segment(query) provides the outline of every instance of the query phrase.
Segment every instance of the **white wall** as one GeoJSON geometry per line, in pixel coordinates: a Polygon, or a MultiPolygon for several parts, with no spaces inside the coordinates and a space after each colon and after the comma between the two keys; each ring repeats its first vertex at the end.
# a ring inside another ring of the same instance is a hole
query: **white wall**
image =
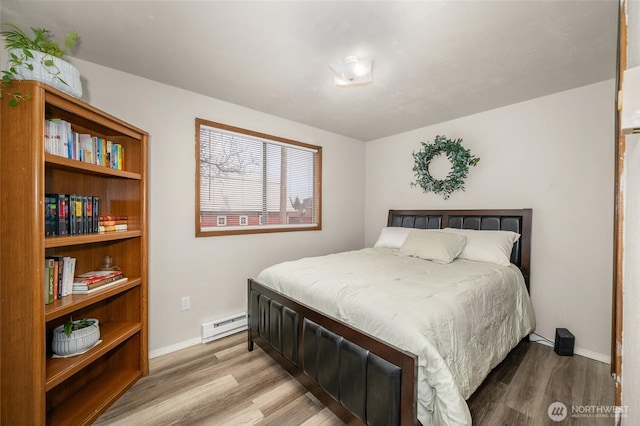
{"type": "Polygon", "coordinates": [[[374,243],[381,227],[385,226],[387,209],[488,208],[533,208],[531,292],[537,320],[536,333],[551,340],[555,339],[555,327],[567,327],[576,337],[576,352],[608,362],[610,358],[612,283],[614,148],[614,81],[607,81],[458,119],[366,143],[366,183],[365,234],[367,247],[374,243]],[[412,152],[421,148],[420,141],[431,142],[437,134],[463,139],[463,145],[482,160],[471,169],[464,192],[455,192],[448,201],[409,185],[414,180],[412,152]]]}
{"type": "Polygon", "coordinates": [[[631,68],[640,66],[640,0],[627,0],[626,10],[627,14],[627,68],[631,68]]]}
{"type": "Polygon", "coordinates": [[[364,146],[362,142],[169,86],[87,62],[71,59],[83,76],[84,100],[150,133],[149,275],[150,351],[157,353],[183,346],[200,338],[200,323],[246,310],[246,279],[257,275],[263,268],[280,261],[362,247],[364,236],[362,213],[364,209],[364,146]],[[323,146],[323,230],[254,235],[195,238],[195,117],[207,119],[317,145],[323,146]],[[181,296],[191,296],[191,310],[181,312],[181,296]]]}

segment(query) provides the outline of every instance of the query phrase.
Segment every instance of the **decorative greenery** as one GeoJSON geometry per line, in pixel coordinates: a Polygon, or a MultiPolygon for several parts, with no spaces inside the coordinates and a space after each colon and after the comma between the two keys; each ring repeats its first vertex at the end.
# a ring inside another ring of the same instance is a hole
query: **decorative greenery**
{"type": "Polygon", "coordinates": [[[74,321],[72,319],[64,324],[63,329],[66,336],[69,337],[73,331],[79,330],[91,326],[95,326],[95,321],[89,320],[86,317],[80,320],[74,321]]]}
{"type": "Polygon", "coordinates": [[[35,36],[31,39],[25,32],[15,25],[9,23],[8,26],[11,29],[0,32],[5,39],[5,49],[28,49],[38,51],[59,58],[63,58],[65,51],[74,47],[78,40],[78,34],[74,31],[69,32],[65,37],[64,50],[58,43],[51,40],[51,32],[46,29],[32,27],[31,30],[35,36]]]}
{"type": "Polygon", "coordinates": [[[445,199],[448,199],[451,193],[458,190],[464,190],[464,180],[467,176],[470,166],[474,166],[478,163],[480,159],[472,155],[469,150],[464,148],[461,143],[463,139],[449,139],[445,136],[436,135],[434,143],[430,144],[421,141],[422,146],[421,150],[412,154],[416,163],[413,168],[416,177],[416,181],[411,183],[412,187],[418,185],[426,192],[433,192],[440,195],[445,199]],[[436,179],[429,173],[429,165],[433,158],[445,153],[451,163],[451,169],[446,178],[442,180],[436,179]]]}
{"type": "Polygon", "coordinates": [[[25,32],[15,25],[7,24],[8,30],[2,31],[0,33],[5,39],[5,49],[14,51],[10,53],[9,66],[9,70],[2,70],[2,80],[0,90],[0,100],[5,94],[10,97],[8,104],[15,107],[19,102],[28,98],[28,96],[15,91],[9,91],[10,84],[19,74],[19,67],[26,67],[33,72],[33,65],[30,61],[34,60],[34,56],[31,51],[38,51],[44,53],[44,57],[40,61],[44,68],[62,83],[67,84],[59,77],[60,71],[55,64],[53,58],[58,58],[62,59],[66,50],[71,49],[78,41],[78,34],[73,30],[66,35],[63,49],[57,42],[51,40],[51,32],[47,29],[31,27],[31,30],[33,34],[32,38],[25,32]],[[15,50],[21,51],[21,53],[15,53],[15,50]]]}

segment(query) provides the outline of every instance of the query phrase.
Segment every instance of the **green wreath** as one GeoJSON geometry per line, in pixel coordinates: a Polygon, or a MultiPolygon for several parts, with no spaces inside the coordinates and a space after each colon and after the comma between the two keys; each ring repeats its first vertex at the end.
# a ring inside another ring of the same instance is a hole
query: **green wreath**
{"type": "Polygon", "coordinates": [[[440,195],[445,199],[448,199],[451,193],[458,190],[464,190],[464,180],[467,176],[470,166],[474,166],[479,162],[479,158],[471,155],[470,151],[461,145],[462,139],[451,140],[443,136],[437,135],[433,144],[429,144],[421,142],[423,148],[419,151],[412,154],[416,163],[413,168],[416,177],[416,181],[411,183],[412,187],[418,185],[426,192],[433,192],[440,195]],[[429,164],[434,158],[444,153],[446,154],[452,166],[446,178],[442,180],[436,179],[429,173],[429,164]]]}

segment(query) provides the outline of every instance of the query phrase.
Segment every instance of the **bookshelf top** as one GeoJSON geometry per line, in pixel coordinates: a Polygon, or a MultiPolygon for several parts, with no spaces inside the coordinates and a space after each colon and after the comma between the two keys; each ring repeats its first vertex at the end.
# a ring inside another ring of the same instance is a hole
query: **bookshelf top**
{"type": "MultiPolygon", "coordinates": [[[[125,136],[137,139],[141,139],[148,136],[147,132],[132,125],[81,100],[73,97],[41,82],[30,80],[24,80],[22,81],[13,81],[10,86],[16,90],[23,93],[31,93],[39,90],[44,92],[45,111],[48,118],[60,118],[81,126],[109,136],[125,136]]],[[[34,100],[28,100],[25,102],[31,102],[34,100]]]]}

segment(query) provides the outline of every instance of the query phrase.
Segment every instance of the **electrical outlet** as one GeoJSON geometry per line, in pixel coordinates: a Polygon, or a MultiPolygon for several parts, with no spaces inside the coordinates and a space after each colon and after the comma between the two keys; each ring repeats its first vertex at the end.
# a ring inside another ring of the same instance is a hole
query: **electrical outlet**
{"type": "Polygon", "coordinates": [[[190,308],[190,297],[188,296],[184,297],[182,297],[181,302],[181,310],[184,311],[189,310],[190,308]]]}

